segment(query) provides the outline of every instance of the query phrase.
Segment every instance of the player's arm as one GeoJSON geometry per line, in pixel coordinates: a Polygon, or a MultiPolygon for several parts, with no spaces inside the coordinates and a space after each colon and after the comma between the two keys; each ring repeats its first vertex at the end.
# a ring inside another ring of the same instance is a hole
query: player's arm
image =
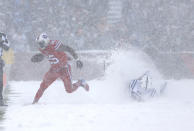
{"type": "Polygon", "coordinates": [[[57,51],[61,51],[70,53],[76,61],[78,59],[78,55],[77,54],[74,50],[74,49],[66,45],[61,44],[59,48],[58,47],[57,51]]]}
{"type": "Polygon", "coordinates": [[[40,62],[44,59],[44,55],[40,53],[38,53],[36,54],[31,57],[31,62],[38,63],[36,62],[40,62]]]}
{"type": "Polygon", "coordinates": [[[3,33],[0,33],[1,38],[0,39],[0,47],[1,47],[5,50],[7,51],[7,49],[8,51],[10,46],[7,38],[7,35],[3,33]]]}
{"type": "Polygon", "coordinates": [[[82,68],[83,66],[83,62],[82,61],[78,59],[78,55],[74,50],[74,49],[66,45],[61,44],[59,48],[58,47],[57,51],[62,51],[70,53],[76,61],[76,65],[78,68],[82,68]]]}

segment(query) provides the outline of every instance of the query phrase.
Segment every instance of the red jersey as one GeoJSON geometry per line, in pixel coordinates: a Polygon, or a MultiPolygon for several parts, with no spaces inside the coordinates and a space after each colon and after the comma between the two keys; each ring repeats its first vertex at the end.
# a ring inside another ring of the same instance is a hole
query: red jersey
{"type": "Polygon", "coordinates": [[[66,53],[61,51],[57,51],[57,50],[61,45],[62,43],[57,40],[50,40],[49,44],[48,45],[45,49],[39,49],[41,53],[45,55],[45,57],[46,55],[51,65],[51,67],[57,68],[64,67],[67,63],[67,59],[68,61],[66,53]]]}

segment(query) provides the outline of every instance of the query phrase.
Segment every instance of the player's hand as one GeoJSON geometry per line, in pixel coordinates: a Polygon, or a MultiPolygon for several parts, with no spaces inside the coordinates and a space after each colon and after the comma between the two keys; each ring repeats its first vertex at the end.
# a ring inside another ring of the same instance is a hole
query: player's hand
{"type": "Polygon", "coordinates": [[[76,63],[76,67],[81,69],[83,66],[83,62],[79,60],[77,60],[76,63]]]}

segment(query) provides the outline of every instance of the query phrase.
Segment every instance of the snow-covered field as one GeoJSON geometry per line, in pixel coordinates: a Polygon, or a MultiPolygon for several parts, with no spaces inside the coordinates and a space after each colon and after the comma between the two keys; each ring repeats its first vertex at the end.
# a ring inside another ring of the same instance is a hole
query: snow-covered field
{"type": "Polygon", "coordinates": [[[80,88],[73,94],[67,94],[64,89],[63,85],[61,81],[57,81],[48,88],[38,104],[34,105],[31,105],[34,96],[39,87],[40,83],[39,81],[17,82],[12,81],[10,84],[12,92],[9,97],[10,101],[5,116],[6,119],[2,122],[5,131],[74,131],[133,131],[193,131],[194,127],[194,80],[168,80],[168,84],[167,89],[163,95],[163,96],[151,99],[144,102],[136,102],[130,99],[127,85],[129,84],[129,80],[137,77],[147,70],[150,70],[153,76],[153,85],[158,86],[156,85],[162,81],[162,78],[147,56],[141,52],[135,51],[127,52],[121,51],[118,53],[113,53],[111,60],[111,64],[103,78],[96,79],[88,82],[90,86],[90,92],[85,92],[84,89],[80,88]]]}

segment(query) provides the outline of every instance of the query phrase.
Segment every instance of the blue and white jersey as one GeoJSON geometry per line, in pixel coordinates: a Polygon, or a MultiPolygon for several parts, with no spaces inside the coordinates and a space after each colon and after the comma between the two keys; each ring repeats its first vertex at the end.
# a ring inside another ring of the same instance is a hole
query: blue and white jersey
{"type": "Polygon", "coordinates": [[[156,90],[157,89],[153,88],[152,87],[151,79],[147,73],[146,73],[137,79],[131,80],[131,81],[129,85],[130,94],[132,98],[138,101],[141,101],[145,99],[145,97],[152,97],[156,94],[156,90]]]}

